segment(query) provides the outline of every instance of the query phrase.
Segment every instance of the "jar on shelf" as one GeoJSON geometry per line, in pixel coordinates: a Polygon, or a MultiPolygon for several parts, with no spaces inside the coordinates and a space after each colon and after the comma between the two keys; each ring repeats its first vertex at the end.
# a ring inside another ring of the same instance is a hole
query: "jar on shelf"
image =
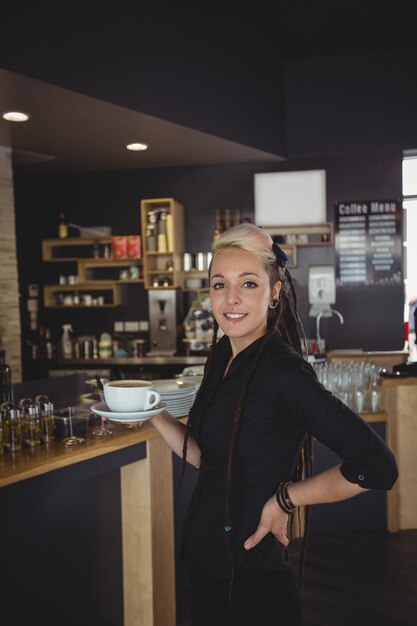
{"type": "Polygon", "coordinates": [[[139,263],[137,262],[132,262],[129,267],[128,274],[128,278],[134,280],[140,279],[139,278],[139,263]]]}

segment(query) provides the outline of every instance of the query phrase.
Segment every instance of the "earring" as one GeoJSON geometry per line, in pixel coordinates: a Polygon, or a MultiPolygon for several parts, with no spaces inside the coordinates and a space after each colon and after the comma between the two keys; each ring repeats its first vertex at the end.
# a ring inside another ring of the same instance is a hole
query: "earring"
{"type": "Polygon", "coordinates": [[[278,298],[273,298],[275,299],[272,299],[270,304],[269,307],[270,309],[274,309],[278,306],[278,302],[279,302],[278,298]]]}

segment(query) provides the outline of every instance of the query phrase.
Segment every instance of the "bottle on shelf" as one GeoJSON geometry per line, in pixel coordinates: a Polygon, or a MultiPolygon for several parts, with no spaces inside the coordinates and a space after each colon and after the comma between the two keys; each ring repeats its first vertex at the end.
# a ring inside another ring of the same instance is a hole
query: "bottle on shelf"
{"type": "Polygon", "coordinates": [[[155,252],[156,250],[156,245],[155,226],[153,225],[148,225],[147,229],[146,230],[146,240],[147,250],[150,252],[155,252]]]}
{"type": "Polygon", "coordinates": [[[229,229],[231,226],[231,218],[230,209],[226,209],[225,211],[225,215],[224,224],[225,230],[229,229]]]}
{"type": "Polygon", "coordinates": [[[157,250],[157,212],[152,210],[147,213],[146,238],[146,244],[148,252],[153,252],[157,250]]]}
{"type": "Polygon", "coordinates": [[[71,324],[64,324],[62,327],[63,331],[61,339],[61,354],[63,359],[72,359],[72,341],[70,333],[73,331],[71,324]]]}
{"type": "Polygon", "coordinates": [[[98,354],[99,358],[105,359],[107,358],[111,358],[112,354],[112,338],[110,334],[106,332],[102,332],[100,336],[98,346],[98,354]]]}
{"type": "Polygon", "coordinates": [[[6,354],[4,349],[0,349],[0,403],[5,402],[12,402],[12,375],[11,368],[7,365],[6,360],[6,354]]]}
{"type": "Polygon", "coordinates": [[[213,240],[216,241],[220,236],[223,231],[222,230],[222,222],[221,218],[220,211],[219,209],[216,209],[215,214],[215,228],[213,236],[213,240]]]}
{"type": "Polygon", "coordinates": [[[64,212],[60,212],[58,230],[58,234],[59,238],[67,238],[68,236],[68,223],[65,217],[65,216],[64,212]]]}
{"type": "Polygon", "coordinates": [[[159,213],[159,218],[157,224],[157,234],[158,232],[157,241],[157,248],[158,252],[167,252],[168,248],[167,239],[167,212],[163,210],[159,213]]]}
{"type": "Polygon", "coordinates": [[[34,344],[37,345],[37,358],[42,359],[49,359],[53,358],[54,347],[51,339],[50,328],[39,327],[37,342],[34,344]]]}
{"type": "Polygon", "coordinates": [[[174,251],[174,228],[173,215],[170,213],[168,213],[166,219],[166,225],[167,245],[169,253],[174,251]]]}

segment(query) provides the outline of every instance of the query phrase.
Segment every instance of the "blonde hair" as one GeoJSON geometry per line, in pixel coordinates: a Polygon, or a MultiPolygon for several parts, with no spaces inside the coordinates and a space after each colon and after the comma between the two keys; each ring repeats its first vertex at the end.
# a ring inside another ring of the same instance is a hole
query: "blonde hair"
{"type": "Polygon", "coordinates": [[[213,259],[223,250],[233,248],[240,249],[252,253],[262,261],[270,277],[270,281],[271,285],[279,280],[283,281],[284,277],[276,263],[276,257],[272,247],[273,241],[269,234],[261,228],[251,223],[243,223],[232,227],[226,231],[216,240],[212,244],[213,259]]]}

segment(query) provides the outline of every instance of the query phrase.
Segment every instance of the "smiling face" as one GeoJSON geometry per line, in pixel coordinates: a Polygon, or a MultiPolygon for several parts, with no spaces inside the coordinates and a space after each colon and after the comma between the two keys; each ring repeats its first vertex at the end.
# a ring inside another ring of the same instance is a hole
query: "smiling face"
{"type": "Polygon", "coordinates": [[[271,299],[278,297],[282,283],[278,282],[271,288],[270,279],[262,260],[252,253],[238,248],[231,247],[223,249],[216,254],[212,262],[210,277],[210,296],[213,313],[221,329],[230,339],[234,356],[253,342],[265,334],[267,327],[267,316],[271,299]]]}

